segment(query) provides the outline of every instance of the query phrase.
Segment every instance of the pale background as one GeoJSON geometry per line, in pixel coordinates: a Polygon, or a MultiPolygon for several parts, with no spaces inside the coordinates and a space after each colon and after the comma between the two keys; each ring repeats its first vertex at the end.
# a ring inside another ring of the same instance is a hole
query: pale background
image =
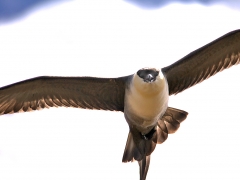
{"type": "MultiPolygon", "coordinates": [[[[221,36],[230,31],[240,28],[240,7],[230,1],[226,3],[214,1],[210,3],[193,2],[187,4],[179,1],[146,5],[142,0],[139,4],[118,0],[96,0],[78,1],[62,1],[34,6],[25,12],[15,15],[2,15],[0,27],[0,86],[41,75],[116,77],[132,74],[141,68],[147,66],[160,68],[169,65],[192,51],[221,36]]],[[[121,161],[128,133],[128,127],[122,113],[118,112],[95,111],[70,108],[54,108],[35,112],[0,116],[0,180],[68,180],[91,179],[139,179],[139,168],[137,162],[125,164],[121,161]]],[[[236,66],[219,74],[200,84],[175,96],[170,97],[169,106],[189,111],[189,116],[176,133],[170,136],[165,143],[158,145],[152,155],[150,167],[147,178],[149,180],[159,179],[163,180],[182,179],[187,180],[240,179],[240,131],[240,115],[239,111],[240,103],[239,85],[240,67],[236,66]]]]}

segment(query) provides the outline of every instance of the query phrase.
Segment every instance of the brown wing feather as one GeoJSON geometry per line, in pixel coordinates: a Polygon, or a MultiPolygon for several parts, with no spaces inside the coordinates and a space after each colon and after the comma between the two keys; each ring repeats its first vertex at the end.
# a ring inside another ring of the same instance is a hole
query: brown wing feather
{"type": "Polygon", "coordinates": [[[73,107],[91,109],[99,109],[108,110],[123,111],[124,107],[124,98],[125,88],[127,81],[130,76],[123,77],[117,78],[105,78],[83,77],[50,77],[44,76],[30,79],[13,84],[0,88],[0,114],[4,114],[13,113],[21,111],[28,111],[57,106],[73,107]]]}
{"type": "Polygon", "coordinates": [[[167,79],[169,87],[169,95],[176,94],[196,84],[201,82],[206,79],[223,70],[232,66],[240,63],[240,30],[236,30],[229,33],[198,49],[189,54],[173,64],[167,67],[162,68],[163,73],[167,79]]]}

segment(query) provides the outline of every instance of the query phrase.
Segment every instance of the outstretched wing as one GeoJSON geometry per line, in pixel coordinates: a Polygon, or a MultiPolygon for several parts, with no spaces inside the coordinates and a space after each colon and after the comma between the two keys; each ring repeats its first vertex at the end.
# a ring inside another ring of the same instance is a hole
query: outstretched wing
{"type": "Polygon", "coordinates": [[[162,68],[162,71],[166,78],[168,82],[169,88],[169,95],[176,94],[196,84],[201,82],[206,79],[223,70],[232,66],[240,63],[240,30],[236,30],[229,33],[198,49],[192,52],[178,61],[171,65],[166,67],[162,68]]]}
{"type": "Polygon", "coordinates": [[[23,110],[23,112],[45,108],[61,106],[70,107],[84,108],[89,109],[99,109],[106,110],[123,111],[124,107],[124,101],[125,87],[128,80],[129,76],[117,78],[105,78],[83,77],[52,77],[44,76],[30,79],[13,84],[0,88],[0,114],[5,114],[18,112],[23,110]]]}

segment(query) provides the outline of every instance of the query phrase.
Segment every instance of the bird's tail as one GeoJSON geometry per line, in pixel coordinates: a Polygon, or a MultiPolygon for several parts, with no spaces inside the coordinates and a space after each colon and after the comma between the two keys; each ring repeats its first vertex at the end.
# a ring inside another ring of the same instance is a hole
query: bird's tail
{"type": "Polygon", "coordinates": [[[145,180],[147,175],[148,170],[150,163],[150,154],[149,156],[145,156],[141,161],[138,161],[139,166],[140,170],[140,180],[145,180]]]}
{"type": "MultiPolygon", "coordinates": [[[[128,135],[128,137],[124,153],[122,161],[125,162],[133,161],[137,160],[139,164],[140,172],[140,180],[145,180],[146,178],[150,162],[150,155],[155,148],[156,144],[152,140],[144,139],[142,138],[138,139],[139,144],[138,142],[139,147],[136,146],[134,141],[132,133],[135,133],[130,131],[128,135]]],[[[136,138],[135,139],[136,141],[136,138]]]]}
{"type": "Polygon", "coordinates": [[[134,160],[138,161],[140,169],[140,180],[145,180],[148,170],[150,162],[150,157],[151,153],[155,150],[156,144],[160,144],[164,142],[167,138],[169,134],[174,133],[179,127],[181,122],[185,120],[188,114],[188,113],[182,110],[177,109],[169,107],[168,108],[165,113],[162,117],[158,122],[155,128],[152,129],[148,134],[144,136],[139,132],[135,129],[130,128],[126,145],[122,160],[124,162],[134,161],[134,160]]]}

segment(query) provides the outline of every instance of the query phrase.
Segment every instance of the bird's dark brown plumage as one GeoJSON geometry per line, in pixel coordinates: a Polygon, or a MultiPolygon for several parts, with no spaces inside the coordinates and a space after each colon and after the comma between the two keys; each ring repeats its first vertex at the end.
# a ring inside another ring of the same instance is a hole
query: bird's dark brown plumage
{"type": "Polygon", "coordinates": [[[104,78],[82,77],[48,77],[44,76],[23,81],[10,85],[0,88],[0,114],[15,113],[15,112],[24,111],[24,112],[28,111],[57,106],[73,107],[89,109],[100,109],[105,110],[124,111],[124,98],[125,88],[127,81],[128,77],[114,78],[104,78]]]}
{"type": "Polygon", "coordinates": [[[178,61],[169,66],[162,68],[163,73],[167,79],[169,87],[169,95],[176,94],[196,84],[201,82],[206,79],[223,70],[232,66],[240,63],[240,30],[236,30],[231,32],[230,32],[206,45],[192,52],[178,61]]]}

